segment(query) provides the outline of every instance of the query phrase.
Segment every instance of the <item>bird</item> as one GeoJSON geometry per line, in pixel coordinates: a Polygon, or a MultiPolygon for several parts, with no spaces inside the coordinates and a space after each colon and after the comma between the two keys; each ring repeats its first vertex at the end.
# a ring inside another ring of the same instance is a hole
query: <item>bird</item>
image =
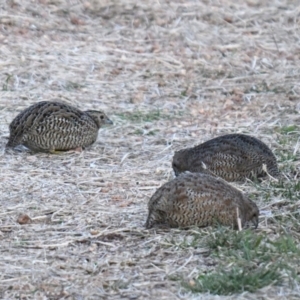
{"type": "Polygon", "coordinates": [[[30,106],[18,114],[9,125],[10,136],[5,148],[13,148],[19,145],[23,145],[35,152],[48,152],[52,153],[71,150],[80,148],[84,148],[92,144],[96,141],[98,135],[98,131],[101,126],[105,124],[114,124],[106,115],[103,111],[91,110],[82,111],[70,105],[56,101],[41,101],[30,106]]]}
{"type": "Polygon", "coordinates": [[[161,186],[153,195],[148,202],[148,216],[145,224],[146,230],[156,226],[179,227],[184,228],[192,226],[204,227],[207,226],[221,225],[230,226],[235,229],[239,229],[238,220],[238,216],[241,220],[240,227],[247,227],[251,221],[256,229],[258,225],[259,210],[256,204],[241,192],[223,179],[203,173],[198,173],[184,172],[177,177],[161,186]]]}
{"type": "Polygon", "coordinates": [[[172,162],[172,167],[176,176],[185,171],[196,172],[202,172],[205,168],[215,175],[224,179],[229,182],[238,181],[243,181],[247,178],[252,179],[264,177],[268,174],[275,178],[280,177],[276,157],[267,145],[255,137],[243,134],[228,134],[214,138],[194,147],[180,150],[175,152],[172,162]]]}

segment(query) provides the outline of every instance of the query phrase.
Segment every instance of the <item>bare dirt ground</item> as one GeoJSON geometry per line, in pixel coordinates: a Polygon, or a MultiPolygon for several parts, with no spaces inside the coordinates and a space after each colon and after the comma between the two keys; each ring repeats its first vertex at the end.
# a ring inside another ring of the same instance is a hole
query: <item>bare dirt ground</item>
{"type": "MultiPolygon", "coordinates": [[[[300,77],[300,10],[295,1],[282,0],[170,1],[128,1],[0,0],[0,108],[1,112],[0,239],[0,299],[236,299],[238,295],[226,296],[194,292],[184,282],[192,287],[199,275],[214,270],[221,262],[210,254],[210,249],[201,240],[214,234],[219,229],[163,230],[157,229],[148,231],[143,228],[147,215],[147,202],[157,188],[173,177],[171,162],[174,151],[188,146],[192,146],[221,134],[237,132],[251,134],[261,139],[274,150],[287,181],[283,186],[275,185],[269,178],[258,185],[250,182],[240,185],[239,189],[249,192],[262,210],[258,232],[275,239],[285,231],[299,246],[300,188],[298,182],[299,165],[300,77]],[[26,151],[5,154],[9,123],[21,110],[38,101],[59,99],[82,109],[103,109],[115,124],[100,130],[98,141],[90,148],[81,153],[67,153],[60,155],[36,154],[26,151]],[[19,214],[26,214],[32,219],[32,223],[18,224],[19,214]],[[195,245],[187,242],[196,235],[200,237],[195,245]]],[[[299,299],[300,291],[297,279],[299,272],[299,259],[292,268],[296,277],[285,280],[279,285],[274,283],[252,292],[239,292],[238,299],[299,299]]]]}

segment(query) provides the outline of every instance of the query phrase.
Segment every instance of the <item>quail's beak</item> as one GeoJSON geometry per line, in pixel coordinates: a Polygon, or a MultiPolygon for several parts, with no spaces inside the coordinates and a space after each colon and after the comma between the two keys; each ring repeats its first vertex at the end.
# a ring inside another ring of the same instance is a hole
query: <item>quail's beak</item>
{"type": "Polygon", "coordinates": [[[251,221],[252,221],[253,224],[255,229],[257,229],[259,221],[258,216],[254,216],[251,221]]]}
{"type": "Polygon", "coordinates": [[[179,173],[178,170],[174,169],[175,178],[176,177],[180,174],[179,173]]]}
{"type": "Polygon", "coordinates": [[[109,119],[107,118],[105,122],[105,124],[109,125],[113,125],[113,122],[109,119]]]}

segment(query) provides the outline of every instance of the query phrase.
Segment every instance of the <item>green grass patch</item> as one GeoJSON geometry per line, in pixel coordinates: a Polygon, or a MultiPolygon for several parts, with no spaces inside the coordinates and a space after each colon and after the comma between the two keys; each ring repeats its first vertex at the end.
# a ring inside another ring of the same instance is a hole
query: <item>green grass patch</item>
{"type": "Polygon", "coordinates": [[[280,133],[285,135],[289,135],[299,133],[299,129],[300,130],[298,126],[294,125],[288,125],[290,126],[285,126],[281,127],[278,129],[276,130],[280,133]]]}
{"type": "Polygon", "coordinates": [[[132,112],[126,112],[118,115],[121,119],[128,120],[132,122],[137,122],[135,123],[142,122],[151,122],[156,121],[162,118],[163,118],[167,117],[163,114],[162,115],[161,111],[158,109],[153,111],[147,112],[136,111],[132,112]]]}
{"type": "Polygon", "coordinates": [[[286,151],[276,151],[277,160],[279,163],[288,162],[298,161],[299,159],[298,155],[294,155],[293,153],[286,151]]]}
{"type": "Polygon", "coordinates": [[[190,235],[184,236],[183,239],[179,240],[175,240],[173,237],[172,239],[167,241],[166,244],[170,246],[174,245],[177,248],[183,249],[204,247],[203,240],[204,236],[200,234],[192,234],[190,235]]]}
{"type": "Polygon", "coordinates": [[[233,267],[232,269],[227,270],[221,269],[211,273],[199,275],[197,279],[191,284],[186,285],[186,289],[187,288],[194,292],[203,293],[208,293],[219,295],[230,295],[236,293],[241,293],[245,291],[254,292],[259,289],[272,284],[280,284],[282,280],[280,272],[278,271],[279,267],[272,265],[269,268],[264,266],[256,268],[258,269],[233,267]]]}
{"type": "Polygon", "coordinates": [[[300,182],[298,178],[295,179],[293,178],[297,171],[292,163],[289,167],[288,165],[283,169],[280,170],[284,173],[287,174],[290,179],[283,178],[278,181],[269,180],[267,184],[263,184],[252,181],[250,184],[257,190],[248,196],[254,201],[258,198],[262,199],[266,202],[272,201],[275,198],[280,199],[284,199],[288,202],[294,201],[298,201],[300,198],[300,182]]]}
{"type": "Polygon", "coordinates": [[[219,249],[224,248],[232,250],[238,250],[246,247],[252,250],[256,248],[260,244],[261,240],[261,236],[256,235],[250,230],[245,230],[240,232],[226,229],[227,228],[222,228],[208,236],[206,240],[206,244],[209,248],[217,253],[219,252],[219,249]]]}
{"type": "Polygon", "coordinates": [[[300,181],[296,180],[291,180],[291,181],[271,182],[270,185],[272,189],[271,190],[273,195],[278,197],[278,196],[282,197],[286,199],[293,200],[299,200],[300,198],[300,181]]]}
{"type": "MultiPolygon", "coordinates": [[[[280,234],[271,237],[263,233],[258,233],[252,230],[235,231],[227,228],[219,228],[218,230],[212,231],[205,236],[199,232],[199,239],[193,238],[189,246],[193,247],[207,247],[210,252],[210,257],[214,260],[214,264],[219,267],[207,273],[200,272],[191,282],[183,282],[183,286],[190,291],[200,293],[208,293],[222,295],[229,295],[246,291],[253,292],[266,286],[271,285],[278,285],[282,283],[285,273],[291,278],[297,278],[293,267],[300,264],[300,254],[299,241],[296,241],[294,237],[283,232],[280,234]],[[197,246],[194,243],[198,242],[197,246]]],[[[198,235],[193,231],[193,236],[198,235]]]]}
{"type": "MultiPolygon", "coordinates": [[[[278,137],[278,143],[282,146],[286,146],[294,148],[292,145],[298,140],[300,131],[300,127],[296,125],[290,125],[286,126],[278,127],[274,128],[274,131],[278,132],[280,134],[278,137]]],[[[292,154],[289,154],[287,150],[285,149],[283,150],[279,150],[278,152],[279,156],[292,156],[292,154]]]]}
{"type": "Polygon", "coordinates": [[[214,252],[212,253],[218,257],[226,256],[251,261],[256,260],[269,262],[271,258],[278,254],[281,258],[285,254],[295,254],[300,255],[300,250],[292,237],[287,235],[281,235],[272,241],[266,234],[256,234],[255,231],[249,230],[244,230],[240,232],[225,230],[221,230],[214,233],[207,238],[206,245],[214,252]]]}
{"type": "Polygon", "coordinates": [[[159,109],[155,109],[155,110],[144,112],[146,111],[141,111],[137,110],[132,112],[125,112],[117,114],[116,115],[120,118],[124,120],[129,121],[133,123],[137,123],[152,122],[164,119],[172,119],[177,117],[181,117],[184,113],[181,111],[171,113],[167,113],[163,112],[159,109]]]}

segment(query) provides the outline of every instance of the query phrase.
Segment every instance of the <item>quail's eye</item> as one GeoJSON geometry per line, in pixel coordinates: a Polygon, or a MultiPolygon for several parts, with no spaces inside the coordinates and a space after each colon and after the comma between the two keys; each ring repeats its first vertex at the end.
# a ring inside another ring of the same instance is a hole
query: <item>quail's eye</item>
{"type": "Polygon", "coordinates": [[[102,114],[100,117],[103,121],[104,117],[102,114]]]}

